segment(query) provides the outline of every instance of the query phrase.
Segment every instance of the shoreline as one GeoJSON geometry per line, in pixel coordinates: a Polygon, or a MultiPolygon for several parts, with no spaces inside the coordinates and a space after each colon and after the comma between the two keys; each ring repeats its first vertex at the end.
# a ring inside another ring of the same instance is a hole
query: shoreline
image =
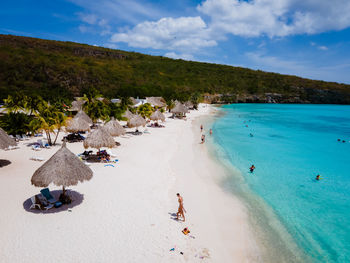
{"type": "MultiPolygon", "coordinates": [[[[247,210],[249,222],[250,226],[254,229],[254,237],[260,250],[261,262],[311,262],[312,261],[303,249],[297,244],[295,239],[288,231],[271,207],[259,196],[251,190],[249,186],[245,183],[244,178],[240,170],[233,165],[227,156],[225,151],[219,142],[215,142],[212,140],[207,144],[210,157],[225,171],[226,175],[219,183],[220,187],[226,192],[239,200],[247,210]]],[[[219,118],[224,115],[221,111],[219,118]]]]}
{"type": "MultiPolygon", "coordinates": [[[[244,205],[233,195],[225,191],[220,187],[220,183],[226,176],[226,172],[220,163],[216,162],[210,155],[207,144],[200,144],[200,123],[207,124],[213,121],[215,113],[212,106],[206,106],[210,109],[207,114],[198,116],[192,120],[191,130],[187,136],[193,136],[193,143],[184,148],[182,157],[189,161],[183,165],[193,166],[192,170],[186,174],[180,172],[177,167],[178,175],[176,183],[183,193],[184,199],[184,205],[187,210],[197,209],[196,213],[191,215],[189,211],[189,217],[193,226],[191,227],[202,236],[197,243],[204,244],[213,249],[212,258],[212,262],[261,262],[260,252],[252,231],[251,227],[248,223],[248,213],[244,205]]],[[[204,130],[208,139],[208,129],[204,125],[204,130]]]]}
{"type": "MultiPolygon", "coordinates": [[[[0,198],[5,201],[2,206],[5,212],[0,214],[1,247],[0,262],[43,262],[64,256],[64,262],[230,262],[260,262],[260,252],[248,219],[248,212],[239,199],[224,191],[218,184],[225,177],[224,169],[210,157],[206,145],[199,144],[200,140],[199,122],[201,117],[208,119],[212,114],[211,107],[201,105],[200,111],[192,111],[188,116],[187,121],[167,119],[164,129],[147,128],[151,133],[140,136],[124,136],[115,138],[122,145],[112,150],[119,161],[112,167],[97,163],[90,166],[94,173],[92,180],[68,188],[82,195],[82,201],[70,210],[47,213],[35,213],[26,207],[29,197],[39,193],[40,189],[30,184],[30,179],[35,170],[44,163],[29,160],[30,156],[42,157],[47,160],[59,149],[60,145],[36,152],[25,144],[37,140],[34,138],[20,143],[20,149],[0,152],[1,158],[11,161],[10,165],[0,168],[0,198]],[[178,207],[176,195],[177,191],[182,194],[187,212],[185,222],[173,220],[178,207]],[[187,226],[192,234],[186,237],[181,231],[187,226]],[[37,254],[38,249],[43,252],[37,254]]],[[[73,143],[66,146],[76,155],[83,151],[82,143],[73,143]]],[[[50,190],[60,190],[57,186],[50,185],[50,190]]],[[[63,132],[58,141],[61,143],[63,132]]]]}

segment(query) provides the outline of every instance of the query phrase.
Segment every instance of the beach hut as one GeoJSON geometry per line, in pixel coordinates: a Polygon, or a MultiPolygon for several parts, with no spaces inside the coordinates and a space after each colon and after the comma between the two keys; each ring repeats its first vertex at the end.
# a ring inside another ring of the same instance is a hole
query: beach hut
{"type": "Polygon", "coordinates": [[[116,146],[116,144],[113,138],[103,127],[99,127],[87,135],[86,139],[85,139],[83,144],[85,149],[90,147],[92,148],[99,149],[105,147],[111,148],[116,146]]]}
{"type": "Polygon", "coordinates": [[[76,100],[78,101],[73,101],[72,103],[72,107],[68,110],[73,111],[80,111],[82,110],[82,106],[87,102],[84,100],[76,100]]]}
{"type": "Polygon", "coordinates": [[[66,148],[66,142],[64,142],[61,148],[47,161],[40,167],[35,171],[31,179],[32,184],[38,187],[48,187],[52,183],[58,186],[62,186],[63,190],[63,197],[65,194],[65,187],[70,186],[76,185],[80,182],[92,179],[93,174],[92,170],[81,161],[76,155],[66,148]]]}
{"type": "Polygon", "coordinates": [[[163,114],[159,111],[158,110],[154,112],[150,117],[151,120],[156,121],[161,120],[163,122],[165,121],[165,117],[164,114],[163,114]]]}
{"type": "Polygon", "coordinates": [[[79,117],[83,119],[88,123],[91,125],[93,124],[93,123],[92,119],[83,111],[81,110],[75,115],[74,119],[75,117],[79,117]]]}
{"type": "Polygon", "coordinates": [[[66,131],[76,133],[86,131],[90,131],[90,124],[84,119],[80,116],[76,116],[72,119],[67,121],[66,130],[66,131]]]}
{"type": "Polygon", "coordinates": [[[15,140],[8,136],[8,135],[1,127],[0,130],[0,149],[5,149],[9,147],[10,146],[16,146],[16,144],[15,140]]]}
{"type": "Polygon", "coordinates": [[[132,114],[129,110],[125,110],[127,111],[121,116],[128,119],[129,121],[133,116],[134,118],[134,114],[132,114]]]}
{"type": "Polygon", "coordinates": [[[130,119],[127,123],[127,125],[129,128],[136,127],[136,128],[140,126],[145,126],[146,124],[146,120],[142,117],[139,115],[134,115],[134,117],[130,119]]]}
{"type": "Polygon", "coordinates": [[[112,136],[117,136],[124,135],[126,133],[124,128],[120,125],[118,121],[113,118],[115,117],[112,117],[112,119],[104,125],[104,129],[112,136]]]}

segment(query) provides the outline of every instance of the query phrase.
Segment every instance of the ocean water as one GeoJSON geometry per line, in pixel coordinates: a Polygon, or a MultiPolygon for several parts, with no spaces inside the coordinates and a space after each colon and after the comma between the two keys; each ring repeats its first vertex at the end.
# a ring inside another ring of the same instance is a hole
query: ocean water
{"type": "MultiPolygon", "coordinates": [[[[291,253],[302,253],[289,260],[301,262],[350,262],[350,106],[332,105],[289,105],[267,104],[236,104],[224,106],[220,109],[224,114],[212,124],[214,134],[210,139],[221,148],[224,156],[239,172],[239,176],[229,177],[225,184],[232,187],[232,191],[239,192],[249,204],[249,197],[255,195],[273,214],[290,238],[278,238],[276,243],[284,243],[283,247],[290,247],[291,253]],[[249,168],[253,163],[256,168],[253,173],[249,173],[249,168]],[[321,174],[321,180],[315,181],[316,174],[321,174]],[[345,143],[337,141],[345,139],[345,143]]],[[[275,235],[284,235],[282,231],[276,231],[275,235]]],[[[266,219],[266,225],[275,223],[266,219]]],[[[268,209],[261,209],[260,214],[268,209]]],[[[267,211],[265,217],[269,217],[267,211]]],[[[254,209],[254,205],[249,208],[254,209]]]]}

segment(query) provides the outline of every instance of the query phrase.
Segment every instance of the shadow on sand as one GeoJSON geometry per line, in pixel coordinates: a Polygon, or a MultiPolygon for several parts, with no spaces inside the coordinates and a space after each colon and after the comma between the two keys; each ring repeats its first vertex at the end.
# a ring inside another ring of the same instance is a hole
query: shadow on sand
{"type": "Polygon", "coordinates": [[[2,159],[0,159],[0,168],[11,164],[11,161],[2,159]]]}
{"type": "MultiPolygon", "coordinates": [[[[72,208],[79,205],[83,202],[84,198],[84,195],[72,190],[67,190],[67,194],[72,198],[72,203],[63,205],[61,207],[57,208],[54,207],[46,211],[45,210],[35,209],[29,209],[32,204],[32,203],[30,198],[26,200],[23,204],[23,208],[28,212],[34,213],[37,214],[49,214],[61,212],[65,211],[69,211],[72,208]]],[[[55,191],[51,191],[51,195],[56,199],[54,200],[58,200],[59,196],[62,192],[62,190],[53,190],[55,191]]]]}

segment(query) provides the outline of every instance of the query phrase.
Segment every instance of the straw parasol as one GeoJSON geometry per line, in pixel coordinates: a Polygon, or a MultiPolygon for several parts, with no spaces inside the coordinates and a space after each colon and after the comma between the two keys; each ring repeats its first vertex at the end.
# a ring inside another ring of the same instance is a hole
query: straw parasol
{"type": "Polygon", "coordinates": [[[71,106],[70,111],[80,111],[82,110],[82,106],[87,102],[84,100],[76,100],[78,101],[73,101],[72,104],[72,108],[71,106]]]}
{"type": "Polygon", "coordinates": [[[16,143],[13,139],[9,137],[7,133],[1,128],[0,129],[0,149],[5,149],[9,147],[10,146],[15,146],[16,144],[16,143]]]}
{"type": "Polygon", "coordinates": [[[147,102],[156,107],[165,107],[166,105],[166,104],[165,100],[161,97],[146,97],[147,102]]]}
{"type": "Polygon", "coordinates": [[[163,114],[159,111],[158,110],[154,112],[150,117],[151,120],[156,121],[160,120],[164,122],[165,121],[165,117],[164,114],[163,114]]]}
{"type": "Polygon", "coordinates": [[[171,111],[173,113],[178,114],[182,113],[183,114],[187,113],[188,111],[187,107],[182,104],[178,102],[175,106],[171,111]]]}
{"type": "Polygon", "coordinates": [[[127,124],[127,125],[129,128],[136,127],[136,128],[140,126],[145,126],[146,124],[146,120],[142,117],[139,115],[134,115],[134,117],[129,120],[127,124]]]}
{"type": "Polygon", "coordinates": [[[126,133],[124,129],[119,123],[119,122],[114,119],[114,117],[112,117],[112,118],[109,122],[104,125],[104,129],[112,136],[117,136],[124,135],[126,133]]]}
{"type": "Polygon", "coordinates": [[[75,116],[76,117],[80,117],[90,124],[91,126],[93,123],[93,121],[91,119],[84,111],[80,110],[75,116]]]}
{"type": "Polygon", "coordinates": [[[194,107],[194,104],[190,101],[188,101],[184,103],[185,106],[189,109],[190,109],[194,107]]]}
{"type": "Polygon", "coordinates": [[[80,182],[91,179],[93,175],[92,170],[87,166],[74,154],[70,150],[66,148],[66,142],[64,142],[61,148],[47,161],[39,168],[35,171],[31,179],[32,184],[38,187],[46,187],[52,183],[58,186],[63,186],[63,196],[65,193],[65,187],[68,186],[76,185],[80,182]]]}
{"type": "Polygon", "coordinates": [[[111,148],[116,146],[116,144],[113,138],[103,127],[99,127],[87,135],[86,139],[85,139],[83,144],[85,149],[86,148],[90,148],[88,147],[99,149],[102,147],[106,147],[111,148]]]}
{"type": "Polygon", "coordinates": [[[125,110],[127,111],[121,116],[127,118],[129,120],[134,117],[134,113],[133,115],[129,110],[125,110]]]}
{"type": "Polygon", "coordinates": [[[66,130],[69,132],[73,132],[86,131],[90,131],[90,124],[86,121],[80,116],[75,116],[74,118],[68,121],[67,122],[66,130]]]}

